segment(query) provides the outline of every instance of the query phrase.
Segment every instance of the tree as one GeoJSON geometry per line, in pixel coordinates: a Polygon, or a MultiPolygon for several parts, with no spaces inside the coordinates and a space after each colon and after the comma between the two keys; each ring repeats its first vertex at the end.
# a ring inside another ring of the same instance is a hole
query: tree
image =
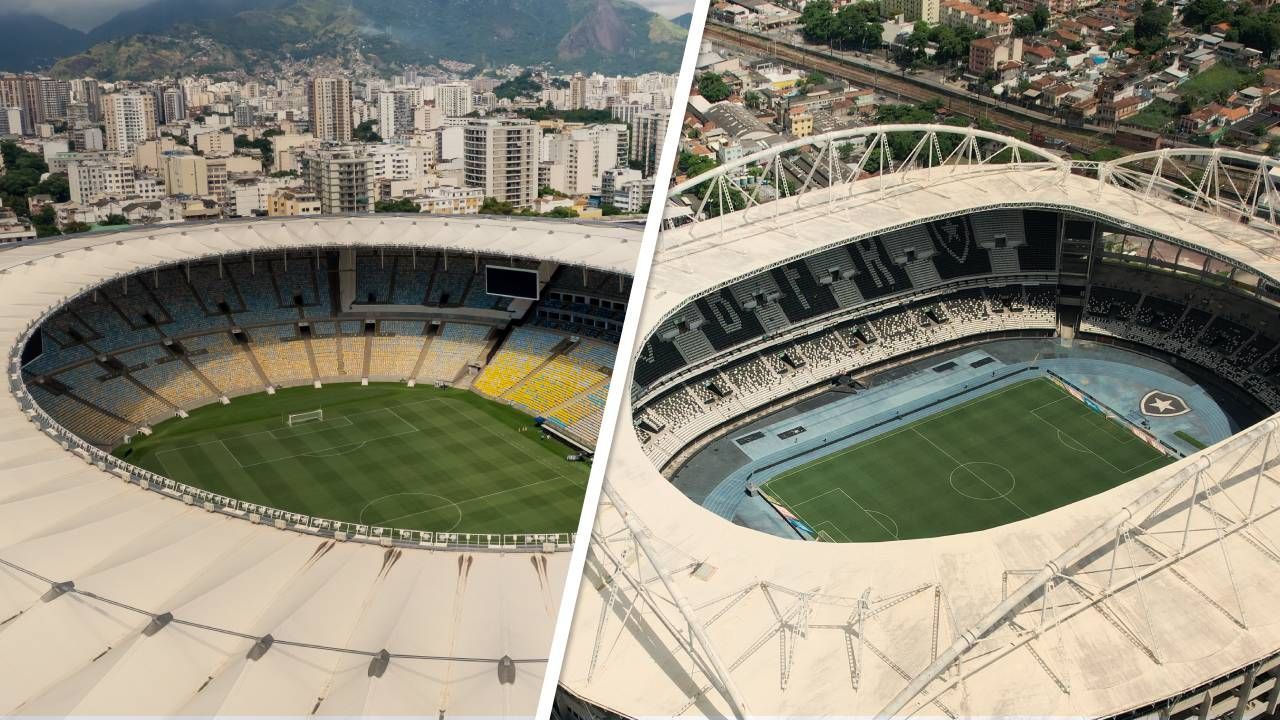
{"type": "Polygon", "coordinates": [[[30,216],[28,198],[41,194],[48,194],[57,197],[63,193],[66,179],[65,175],[48,183],[42,183],[41,176],[49,171],[47,164],[40,155],[25,150],[12,141],[0,142],[0,155],[3,159],[5,171],[0,176],[0,204],[13,210],[18,216],[30,216]]]}
{"type": "Polygon", "coordinates": [[[265,134],[251,141],[248,136],[243,134],[235,136],[234,141],[234,146],[238,149],[257,149],[260,153],[262,166],[264,170],[272,166],[274,162],[274,148],[269,136],[265,134]]]}
{"type": "Polygon", "coordinates": [[[1280,19],[1272,11],[1264,15],[1237,16],[1234,21],[1233,32],[1238,32],[1240,42],[1251,48],[1259,50],[1266,56],[1270,56],[1280,45],[1280,19]]]}
{"type": "Polygon", "coordinates": [[[805,6],[799,20],[804,38],[811,42],[829,43],[836,31],[836,23],[832,3],[828,0],[810,0],[805,6]]]}
{"type": "Polygon", "coordinates": [[[822,73],[815,71],[809,71],[800,82],[799,85],[802,89],[807,89],[811,87],[817,86],[827,82],[827,78],[822,73]]]}
{"type": "Polygon", "coordinates": [[[60,203],[70,201],[69,181],[66,173],[56,173],[49,175],[35,187],[34,195],[46,194],[52,197],[54,201],[60,203]]]}
{"type": "Polygon", "coordinates": [[[543,88],[541,84],[534,80],[531,73],[526,72],[515,78],[504,82],[495,88],[494,92],[497,97],[503,99],[513,99],[524,96],[537,97],[541,92],[543,88]]]}
{"type": "Polygon", "coordinates": [[[91,227],[85,223],[77,221],[72,221],[64,224],[62,231],[65,234],[75,234],[87,232],[91,230],[91,227]]]}
{"type": "Polygon", "coordinates": [[[485,197],[479,210],[480,214],[510,215],[514,213],[515,209],[513,204],[508,202],[500,201],[493,197],[485,197]]]}
{"type": "Polygon", "coordinates": [[[100,223],[103,226],[122,226],[131,224],[125,216],[118,214],[110,214],[107,218],[100,223]]]}
{"type": "Polygon", "coordinates": [[[841,144],[837,147],[838,155],[842,162],[852,162],[857,158],[861,151],[858,146],[851,142],[846,142],[841,144]]]}
{"type": "Polygon", "coordinates": [[[1047,5],[1042,3],[1036,5],[1033,11],[1032,16],[1035,26],[1037,32],[1042,31],[1047,27],[1050,17],[1050,12],[1047,5]]]}
{"type": "Polygon", "coordinates": [[[761,109],[763,102],[763,96],[759,93],[753,90],[748,90],[743,95],[743,100],[746,107],[752,110],[757,110],[761,109]]]}
{"type": "Polygon", "coordinates": [[[392,200],[380,200],[375,202],[374,208],[376,213],[416,213],[422,210],[411,198],[400,198],[392,200]]]}
{"type": "Polygon", "coordinates": [[[882,45],[883,26],[880,20],[878,3],[873,2],[860,2],[842,7],[835,17],[835,33],[829,43],[841,50],[852,48],[867,50],[878,48],[882,45]]]}
{"type": "Polygon", "coordinates": [[[942,25],[932,25],[926,22],[917,22],[906,44],[911,53],[908,59],[904,54],[900,59],[900,64],[930,64],[940,66],[945,66],[957,63],[967,63],[971,41],[977,37],[976,33],[968,27],[954,28],[942,25]],[[932,58],[924,51],[931,45],[936,48],[932,58]]]}
{"type": "Polygon", "coordinates": [[[1138,48],[1144,52],[1153,52],[1168,43],[1167,28],[1171,18],[1171,11],[1166,7],[1158,6],[1151,0],[1144,0],[1141,11],[1134,24],[1134,38],[1138,48]]]}
{"type": "Polygon", "coordinates": [[[732,90],[720,74],[708,72],[700,76],[698,80],[698,89],[700,94],[709,101],[713,103],[723,101],[732,95],[732,90]]]}
{"type": "Polygon", "coordinates": [[[1203,30],[1214,24],[1229,20],[1231,16],[1231,10],[1225,0],[1192,0],[1182,11],[1181,21],[1186,26],[1203,30]]]}
{"type": "Polygon", "coordinates": [[[1035,34],[1039,31],[1036,25],[1034,18],[1030,15],[1022,15],[1015,19],[1013,25],[1013,34],[1017,37],[1027,37],[1035,34]]]}
{"type": "Polygon", "coordinates": [[[714,169],[718,164],[715,159],[706,156],[694,154],[682,151],[678,157],[677,167],[680,174],[685,175],[690,178],[696,177],[714,169]]]}
{"type": "Polygon", "coordinates": [[[559,218],[566,219],[579,217],[579,213],[574,209],[570,207],[565,207],[557,207],[544,214],[545,217],[559,218]]]}
{"type": "Polygon", "coordinates": [[[601,203],[600,208],[603,216],[615,216],[624,214],[622,210],[612,203],[601,203]]]}
{"type": "Polygon", "coordinates": [[[987,10],[994,12],[1002,13],[1006,11],[1006,5],[1004,0],[988,0],[987,5],[987,10]]]}
{"type": "Polygon", "coordinates": [[[31,220],[38,237],[46,237],[60,235],[61,231],[57,228],[56,221],[56,214],[51,206],[46,205],[38,212],[31,215],[31,220]]]}
{"type": "Polygon", "coordinates": [[[537,121],[552,119],[562,119],[568,122],[589,124],[596,123],[607,123],[613,121],[612,116],[608,110],[577,109],[573,110],[557,110],[549,103],[539,108],[521,108],[516,111],[519,116],[537,121]]]}
{"type": "Polygon", "coordinates": [[[368,120],[359,124],[355,129],[353,133],[353,138],[359,142],[372,143],[380,143],[384,139],[373,129],[376,123],[372,120],[368,120]]]}

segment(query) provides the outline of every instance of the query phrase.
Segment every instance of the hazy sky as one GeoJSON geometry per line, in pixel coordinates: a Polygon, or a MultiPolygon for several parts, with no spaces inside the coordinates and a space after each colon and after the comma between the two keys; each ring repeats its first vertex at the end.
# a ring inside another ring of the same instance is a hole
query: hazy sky
{"type": "MultiPolygon", "coordinates": [[[[31,12],[40,14],[77,29],[88,30],[104,22],[122,10],[135,8],[147,4],[151,0],[0,0],[0,14],[7,12],[31,12]]],[[[691,11],[693,0],[634,0],[669,18],[691,11]]]]}

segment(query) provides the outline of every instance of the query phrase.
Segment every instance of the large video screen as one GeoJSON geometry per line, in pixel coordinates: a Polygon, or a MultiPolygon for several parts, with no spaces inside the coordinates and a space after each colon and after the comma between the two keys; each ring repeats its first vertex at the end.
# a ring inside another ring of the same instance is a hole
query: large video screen
{"type": "Polygon", "coordinates": [[[537,300],[539,287],[537,270],[533,270],[487,265],[486,270],[486,289],[489,294],[507,297],[537,300]]]}

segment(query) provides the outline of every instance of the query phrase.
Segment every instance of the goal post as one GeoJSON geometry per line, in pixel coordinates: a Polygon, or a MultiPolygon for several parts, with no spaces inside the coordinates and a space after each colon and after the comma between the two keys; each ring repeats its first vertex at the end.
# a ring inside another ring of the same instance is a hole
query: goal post
{"type": "Polygon", "coordinates": [[[314,421],[324,421],[323,409],[317,409],[315,410],[289,414],[287,417],[287,425],[290,427],[303,423],[314,421]]]}

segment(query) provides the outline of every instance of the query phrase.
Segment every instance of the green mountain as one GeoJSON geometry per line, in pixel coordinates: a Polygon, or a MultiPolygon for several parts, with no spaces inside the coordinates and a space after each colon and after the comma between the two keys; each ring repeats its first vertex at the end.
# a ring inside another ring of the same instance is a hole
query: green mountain
{"type": "Polygon", "coordinates": [[[629,0],[212,0],[194,11],[181,12],[191,0],[159,0],[118,17],[89,33],[98,42],[86,51],[58,62],[52,72],[64,76],[92,75],[104,79],[149,79],[167,74],[200,70],[254,69],[292,59],[332,58],[349,62],[357,57],[379,66],[424,65],[447,59],[486,66],[551,64],[565,71],[636,72],[678,69],[686,31],[629,0]],[[147,47],[154,47],[156,57],[145,57],[147,47]]]}

